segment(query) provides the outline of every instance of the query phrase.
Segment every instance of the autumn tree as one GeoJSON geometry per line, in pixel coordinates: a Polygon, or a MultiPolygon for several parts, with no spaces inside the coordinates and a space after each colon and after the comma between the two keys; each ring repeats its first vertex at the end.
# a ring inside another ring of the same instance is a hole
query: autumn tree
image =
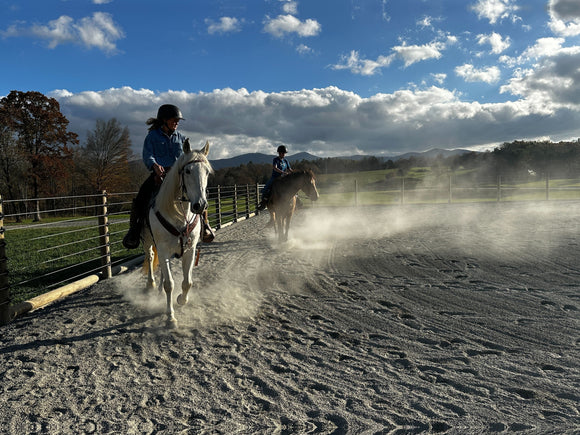
{"type": "Polygon", "coordinates": [[[0,128],[0,192],[3,192],[10,200],[18,197],[19,180],[21,180],[25,171],[26,165],[23,156],[18,147],[12,131],[6,125],[2,124],[0,128]]]}
{"type": "MultiPolygon", "coordinates": [[[[78,143],[77,135],[67,130],[69,122],[65,116],[61,113],[59,103],[53,98],[49,98],[38,92],[29,92],[11,91],[9,95],[0,100],[0,125],[2,125],[2,140],[9,140],[16,145],[17,154],[26,162],[26,178],[32,187],[32,197],[37,199],[42,195],[54,194],[62,189],[69,173],[72,162],[70,145],[78,143]]],[[[35,220],[40,220],[38,200],[36,206],[35,220]]],[[[19,184],[25,180],[14,180],[19,184]]],[[[9,188],[14,190],[14,185],[9,188]]]]}
{"type": "Polygon", "coordinates": [[[86,173],[86,178],[93,192],[99,192],[103,190],[124,191],[131,183],[131,177],[129,167],[129,160],[132,154],[131,149],[131,142],[128,127],[122,127],[116,119],[112,117],[109,121],[97,120],[95,130],[88,132],[86,145],[82,150],[82,170],[86,173]]]}

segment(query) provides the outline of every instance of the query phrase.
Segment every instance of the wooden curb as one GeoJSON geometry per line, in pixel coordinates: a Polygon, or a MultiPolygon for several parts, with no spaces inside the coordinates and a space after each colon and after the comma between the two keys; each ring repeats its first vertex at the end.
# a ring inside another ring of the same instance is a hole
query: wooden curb
{"type": "MultiPolygon", "coordinates": [[[[44,307],[49,304],[96,284],[101,278],[101,274],[93,274],[74,282],[33,298],[24,302],[18,303],[10,308],[10,320],[14,320],[15,318],[24,314],[44,307]]],[[[112,268],[113,276],[123,273],[142,263],[145,256],[140,256],[112,268]]]]}

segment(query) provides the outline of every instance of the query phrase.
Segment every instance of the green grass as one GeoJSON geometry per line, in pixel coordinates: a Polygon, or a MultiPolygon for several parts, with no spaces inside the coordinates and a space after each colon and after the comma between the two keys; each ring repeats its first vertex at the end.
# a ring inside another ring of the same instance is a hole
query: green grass
{"type": "MultiPolygon", "coordinates": [[[[99,272],[101,265],[101,253],[99,236],[95,218],[91,227],[88,222],[80,223],[69,222],[58,227],[47,226],[48,220],[35,224],[26,223],[8,225],[5,233],[6,251],[12,302],[16,303],[43,293],[57,286],[90,274],[99,272]]],[[[123,235],[111,236],[112,263],[131,257],[135,254],[123,248],[119,243],[123,235]]],[[[127,223],[119,230],[126,231],[127,223]]],[[[49,219],[54,224],[59,219],[49,219]]],[[[110,232],[117,225],[111,225],[110,232]]]]}
{"type": "MultiPolygon", "coordinates": [[[[355,173],[319,175],[317,179],[320,194],[319,205],[328,206],[341,206],[358,205],[401,204],[403,178],[394,170],[379,170],[355,173]],[[358,192],[355,201],[355,179],[358,192]]],[[[444,170],[436,171],[423,167],[416,167],[408,170],[404,178],[405,187],[404,196],[404,203],[449,203],[449,173],[444,170]]],[[[492,202],[498,199],[497,183],[483,183],[477,186],[470,186],[461,182],[475,170],[459,170],[452,173],[451,202],[492,202]]],[[[545,180],[533,180],[528,182],[510,183],[502,183],[501,201],[534,201],[546,199],[545,180]]],[[[558,179],[549,181],[549,200],[580,200],[580,179],[558,179]]]]}

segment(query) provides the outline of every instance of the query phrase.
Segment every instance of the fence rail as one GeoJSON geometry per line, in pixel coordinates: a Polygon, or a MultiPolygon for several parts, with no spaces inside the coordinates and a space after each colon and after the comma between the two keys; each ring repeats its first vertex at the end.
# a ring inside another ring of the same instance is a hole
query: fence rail
{"type": "MultiPolygon", "coordinates": [[[[128,228],[130,207],[136,192],[116,193],[102,193],[93,195],[71,196],[16,200],[0,200],[0,324],[5,324],[18,312],[17,305],[64,285],[88,277],[109,278],[122,263],[141,257],[141,250],[127,250],[122,245],[122,239],[128,228]]],[[[323,182],[319,187],[320,197],[316,207],[380,205],[400,205],[422,203],[447,203],[458,202],[580,199],[580,180],[545,180],[538,182],[506,183],[499,178],[493,182],[472,186],[457,184],[450,175],[448,180],[432,186],[407,183],[402,179],[399,186],[387,188],[368,185],[362,186],[356,180],[326,187],[323,182]]],[[[212,227],[218,229],[256,215],[261,185],[214,186],[208,189],[208,216],[212,227]]]]}
{"type": "Polygon", "coordinates": [[[500,177],[492,181],[483,182],[475,185],[457,182],[452,173],[445,179],[440,178],[432,184],[411,182],[403,178],[386,186],[381,185],[377,188],[376,183],[370,183],[365,186],[361,186],[357,179],[352,179],[326,186],[320,185],[321,199],[316,205],[327,206],[391,205],[402,204],[472,202],[495,201],[499,202],[514,201],[580,199],[580,179],[546,179],[532,181],[528,180],[511,180],[507,182],[500,177]]]}

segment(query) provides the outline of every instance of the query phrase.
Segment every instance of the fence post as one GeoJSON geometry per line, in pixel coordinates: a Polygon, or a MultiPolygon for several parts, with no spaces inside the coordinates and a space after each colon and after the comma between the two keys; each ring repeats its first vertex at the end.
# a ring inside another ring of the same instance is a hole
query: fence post
{"type": "Polygon", "coordinates": [[[358,183],[356,178],[354,181],[354,203],[355,207],[358,207],[358,183]]]}
{"type": "Polygon", "coordinates": [[[402,183],[401,184],[401,204],[402,206],[405,202],[405,179],[403,176],[401,179],[402,183]]]}
{"type": "Polygon", "coordinates": [[[448,204],[451,204],[452,202],[452,175],[453,174],[449,173],[448,178],[448,204]]]}
{"type": "Polygon", "coordinates": [[[237,222],[238,220],[238,193],[237,184],[235,184],[234,187],[234,195],[233,200],[234,202],[233,207],[234,215],[233,222],[237,222]]]}
{"type": "Polygon", "coordinates": [[[108,279],[112,277],[110,242],[110,238],[108,216],[107,195],[106,191],[102,191],[100,212],[98,216],[99,228],[99,241],[101,253],[101,261],[103,278],[108,279]]]}
{"type": "Polygon", "coordinates": [[[5,253],[5,246],[3,214],[3,204],[1,194],[0,196],[0,325],[4,325],[8,323],[10,319],[10,290],[8,280],[8,274],[7,259],[5,253]]]}
{"type": "Polygon", "coordinates": [[[216,204],[217,212],[217,229],[220,229],[222,225],[222,217],[221,196],[221,186],[217,185],[217,206],[216,204]]]}
{"type": "Polygon", "coordinates": [[[546,171],[545,188],[545,197],[546,201],[549,201],[549,175],[546,171]]]}
{"type": "Polygon", "coordinates": [[[246,184],[246,198],[245,202],[246,212],[246,217],[247,219],[250,218],[250,191],[249,186],[250,185],[246,184]]]}
{"type": "Polygon", "coordinates": [[[259,185],[259,183],[256,183],[255,187],[256,189],[256,200],[255,204],[256,208],[256,214],[259,214],[259,210],[258,209],[260,202],[259,185]]]}
{"type": "Polygon", "coordinates": [[[500,202],[501,200],[501,175],[498,175],[497,182],[497,202],[500,202]]]}

